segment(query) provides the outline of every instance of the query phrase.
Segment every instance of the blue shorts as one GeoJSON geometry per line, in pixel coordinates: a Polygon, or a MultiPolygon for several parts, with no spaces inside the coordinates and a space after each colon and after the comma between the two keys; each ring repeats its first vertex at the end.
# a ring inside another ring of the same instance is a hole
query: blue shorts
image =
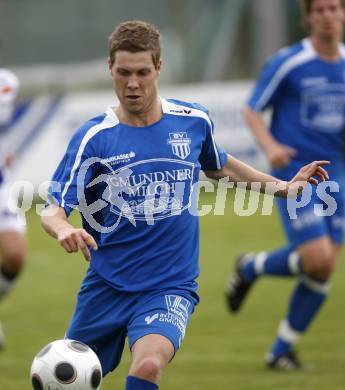
{"type": "Polygon", "coordinates": [[[136,293],[119,292],[104,281],[94,270],[90,268],[82,284],[78,297],[76,308],[72,319],[66,334],[66,338],[77,340],[89,345],[99,357],[104,375],[116,368],[120,361],[127,336],[130,349],[136,341],[147,334],[161,334],[171,341],[176,352],[179,348],[185,335],[187,325],[195,306],[198,302],[198,297],[196,293],[183,289],[170,289],[136,293]]]}
{"type": "MultiPolygon", "coordinates": [[[[318,188],[315,186],[309,185],[302,196],[298,197],[298,202],[302,202],[297,206],[294,200],[289,200],[281,198],[276,198],[276,202],[278,207],[285,232],[291,244],[296,247],[309,241],[323,236],[327,236],[340,245],[343,241],[345,228],[345,174],[343,164],[336,164],[325,167],[329,173],[330,179],[333,183],[321,183],[318,188]],[[302,203],[306,203],[303,207],[299,207],[302,203]]],[[[288,167],[272,172],[274,175],[284,180],[290,180],[297,172],[303,164],[294,162],[288,167]]]]}

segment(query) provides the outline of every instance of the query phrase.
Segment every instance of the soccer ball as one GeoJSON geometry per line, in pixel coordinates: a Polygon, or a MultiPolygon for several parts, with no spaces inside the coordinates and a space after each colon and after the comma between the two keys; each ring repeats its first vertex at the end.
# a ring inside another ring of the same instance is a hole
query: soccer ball
{"type": "Polygon", "coordinates": [[[43,348],[35,357],[32,364],[30,374],[32,385],[34,390],[99,390],[102,377],[102,372],[101,365],[97,356],[88,346],[78,341],[72,340],[58,340],[52,342],[43,348]]]}

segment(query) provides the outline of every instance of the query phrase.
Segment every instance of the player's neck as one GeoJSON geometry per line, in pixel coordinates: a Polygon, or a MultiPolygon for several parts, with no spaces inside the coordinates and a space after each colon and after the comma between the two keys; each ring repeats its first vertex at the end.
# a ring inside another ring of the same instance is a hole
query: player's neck
{"type": "Polygon", "coordinates": [[[146,108],[141,112],[133,112],[126,110],[126,108],[120,105],[115,110],[116,115],[121,123],[126,124],[130,126],[139,127],[148,126],[160,120],[162,116],[162,108],[160,99],[158,97],[146,108]]]}
{"type": "Polygon", "coordinates": [[[336,38],[332,39],[322,39],[321,37],[311,36],[310,39],[313,46],[315,50],[321,59],[332,62],[339,60],[340,56],[340,52],[339,47],[340,40],[336,38]]]}

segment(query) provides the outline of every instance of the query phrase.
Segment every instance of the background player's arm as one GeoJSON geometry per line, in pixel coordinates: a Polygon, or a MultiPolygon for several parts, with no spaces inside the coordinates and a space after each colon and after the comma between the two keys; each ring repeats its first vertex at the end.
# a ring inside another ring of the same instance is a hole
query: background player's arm
{"type": "Polygon", "coordinates": [[[63,208],[55,205],[51,205],[42,211],[41,218],[41,222],[43,227],[52,237],[56,238],[62,247],[69,253],[76,252],[81,249],[85,260],[89,261],[91,257],[89,247],[90,247],[94,250],[98,250],[97,245],[93,237],[83,229],[77,228],[70,224],[63,208]]]}
{"type": "Polygon", "coordinates": [[[315,161],[301,168],[297,173],[290,181],[286,182],[260,171],[229,155],[222,170],[210,171],[204,171],[207,177],[218,180],[227,177],[236,183],[241,182],[247,183],[247,188],[250,189],[251,183],[256,182],[261,183],[260,192],[266,193],[281,197],[294,196],[302,192],[308,183],[317,185],[318,181],[314,176],[318,177],[319,180],[324,181],[329,179],[327,171],[322,166],[330,163],[327,161],[315,161]]]}
{"type": "Polygon", "coordinates": [[[261,113],[254,111],[248,106],[243,109],[244,116],[247,123],[258,143],[266,155],[269,162],[272,167],[277,168],[287,165],[290,163],[292,157],[296,155],[296,150],[286,145],[281,144],[276,141],[267,127],[261,113]]]}

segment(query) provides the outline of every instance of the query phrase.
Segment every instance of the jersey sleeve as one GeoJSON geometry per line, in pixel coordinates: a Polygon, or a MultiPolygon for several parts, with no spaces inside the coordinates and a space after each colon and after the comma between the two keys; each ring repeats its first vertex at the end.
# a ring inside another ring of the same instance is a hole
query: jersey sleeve
{"type": "Polygon", "coordinates": [[[48,198],[47,205],[54,204],[64,208],[67,216],[69,216],[72,210],[78,207],[80,193],[77,191],[84,191],[94,174],[94,166],[93,161],[95,156],[94,147],[91,141],[86,139],[88,138],[77,132],[70,142],[65,153],[52,178],[48,191],[48,198]]]}
{"type": "Polygon", "coordinates": [[[270,59],[264,66],[261,73],[253,89],[253,91],[248,101],[248,106],[254,111],[259,112],[265,110],[266,108],[274,106],[280,95],[284,87],[284,83],[286,74],[283,67],[285,60],[284,56],[278,53],[278,54],[270,59]]]}
{"type": "Polygon", "coordinates": [[[205,123],[206,131],[206,136],[202,148],[199,159],[200,164],[202,170],[219,170],[223,168],[227,160],[227,153],[222,149],[218,147],[215,141],[214,136],[214,126],[212,120],[208,119],[205,123]]]}

